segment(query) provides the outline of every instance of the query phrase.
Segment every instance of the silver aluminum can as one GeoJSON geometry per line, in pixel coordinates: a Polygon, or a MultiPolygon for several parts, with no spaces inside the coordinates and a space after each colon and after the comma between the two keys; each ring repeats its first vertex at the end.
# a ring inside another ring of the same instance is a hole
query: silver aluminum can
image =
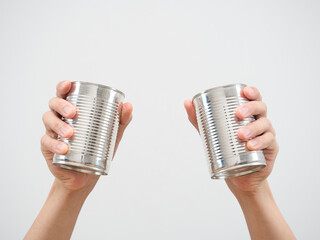
{"type": "Polygon", "coordinates": [[[204,145],[210,173],[212,179],[222,179],[244,175],[257,171],[265,167],[266,163],[263,151],[249,151],[246,147],[246,141],[240,140],[237,135],[237,130],[255,120],[254,116],[240,121],[235,116],[235,109],[249,100],[241,96],[241,89],[245,87],[245,84],[232,84],[206,90],[194,96],[193,101],[196,111],[198,125],[200,134],[204,145]]]}
{"type": "Polygon", "coordinates": [[[71,170],[99,175],[107,175],[112,161],[119,124],[119,118],[122,107],[122,103],[125,96],[121,91],[103,85],[86,82],[74,81],[72,85],[71,89],[66,98],[66,100],[70,102],[77,107],[78,111],[75,117],[71,119],[61,117],[63,121],[74,127],[75,133],[71,138],[63,138],[58,135],[58,139],[70,145],[70,152],[66,155],[54,154],[53,164],[71,170]]]}

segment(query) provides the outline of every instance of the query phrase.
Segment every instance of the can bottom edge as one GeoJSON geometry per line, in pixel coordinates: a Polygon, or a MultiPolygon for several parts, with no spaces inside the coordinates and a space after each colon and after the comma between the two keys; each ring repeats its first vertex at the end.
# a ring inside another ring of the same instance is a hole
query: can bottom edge
{"type": "Polygon", "coordinates": [[[55,160],[53,163],[53,164],[62,168],[79,172],[91,174],[98,175],[107,175],[109,174],[101,169],[98,169],[95,167],[85,165],[75,162],[60,160],[55,159],[55,160]]]}
{"type": "Polygon", "coordinates": [[[245,163],[225,168],[219,169],[214,172],[211,177],[213,179],[224,179],[228,178],[241,176],[253,173],[262,169],[266,166],[266,164],[263,160],[263,162],[258,161],[256,162],[245,163]]]}

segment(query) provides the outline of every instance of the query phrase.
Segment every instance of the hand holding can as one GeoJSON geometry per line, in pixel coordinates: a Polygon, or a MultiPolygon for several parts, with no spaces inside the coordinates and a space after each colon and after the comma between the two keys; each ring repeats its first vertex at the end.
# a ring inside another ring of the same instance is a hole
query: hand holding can
{"type": "MultiPolygon", "coordinates": [[[[69,144],[57,139],[58,134],[61,138],[72,139],[76,133],[76,129],[75,129],[60,118],[77,119],[77,109],[71,102],[66,100],[66,98],[74,84],[69,81],[63,81],[56,85],[56,97],[51,98],[49,102],[50,110],[43,114],[42,119],[46,130],[41,139],[41,150],[49,169],[55,178],[55,182],[58,183],[65,189],[73,192],[81,189],[89,193],[99,178],[99,175],[93,174],[88,174],[76,171],[71,171],[53,164],[54,155],[68,155],[70,148],[69,144]]],[[[131,103],[127,102],[122,105],[122,106],[117,137],[113,154],[115,153],[124,134],[125,130],[131,121],[133,108],[131,103]]]]}
{"type": "Polygon", "coordinates": [[[103,85],[78,81],[73,83],[66,99],[70,102],[78,109],[76,116],[72,118],[68,118],[62,117],[63,120],[75,129],[75,134],[70,138],[64,138],[60,136],[58,139],[70,145],[70,150],[68,154],[64,155],[55,154],[53,164],[71,170],[99,175],[104,175],[108,174],[115,146],[119,123],[119,118],[124,97],[124,94],[118,90],[103,85]]]}
{"type": "Polygon", "coordinates": [[[249,151],[246,147],[246,141],[238,139],[237,132],[240,128],[256,120],[252,117],[239,121],[235,115],[235,110],[241,105],[249,101],[241,95],[241,90],[247,85],[241,84],[233,84],[210,89],[196,95],[193,99],[193,103],[195,107],[199,131],[205,147],[206,155],[211,176],[214,179],[221,179],[239,176],[255,172],[265,167],[266,163],[263,151],[249,151]]]}

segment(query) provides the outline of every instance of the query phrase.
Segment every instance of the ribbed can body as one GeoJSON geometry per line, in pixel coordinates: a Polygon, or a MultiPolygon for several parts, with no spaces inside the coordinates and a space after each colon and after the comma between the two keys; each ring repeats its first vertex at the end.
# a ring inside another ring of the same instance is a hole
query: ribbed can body
{"type": "Polygon", "coordinates": [[[245,84],[233,84],[207,90],[197,95],[192,99],[196,110],[197,119],[199,130],[205,150],[210,173],[213,179],[221,179],[243,175],[251,173],[261,169],[266,166],[265,159],[262,151],[248,151],[246,148],[246,142],[239,139],[237,135],[238,129],[255,120],[253,117],[239,121],[235,116],[235,110],[241,105],[249,101],[240,94],[242,88],[246,86],[245,84]]]}
{"type": "Polygon", "coordinates": [[[72,88],[65,99],[76,106],[78,110],[76,116],[71,119],[61,117],[63,121],[74,127],[75,133],[71,138],[63,138],[59,136],[58,139],[70,145],[70,152],[66,155],[55,155],[52,163],[61,167],[76,171],[100,175],[106,175],[108,173],[113,156],[118,129],[119,123],[119,118],[124,98],[124,94],[117,90],[103,85],[85,82],[72,82],[72,88]]]}

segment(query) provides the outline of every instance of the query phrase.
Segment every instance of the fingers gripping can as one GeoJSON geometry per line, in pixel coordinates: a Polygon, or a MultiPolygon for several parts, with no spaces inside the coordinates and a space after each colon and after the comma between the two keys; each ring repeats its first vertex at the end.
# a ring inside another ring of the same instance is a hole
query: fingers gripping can
{"type": "Polygon", "coordinates": [[[266,166],[265,158],[262,151],[249,151],[246,147],[246,141],[240,140],[237,135],[237,130],[255,120],[254,116],[241,121],[236,119],[235,112],[236,108],[249,101],[241,95],[241,89],[245,87],[245,84],[233,84],[209,89],[194,96],[193,101],[196,111],[198,125],[200,134],[204,145],[211,178],[216,179],[222,179],[244,175],[260,170],[266,166]]]}
{"type": "Polygon", "coordinates": [[[76,106],[78,110],[76,116],[71,119],[62,117],[63,120],[74,128],[75,132],[71,138],[63,138],[58,135],[58,139],[70,145],[69,153],[65,155],[54,154],[53,164],[71,170],[99,175],[107,175],[110,167],[113,156],[119,124],[119,120],[123,102],[125,95],[120,91],[103,85],[85,82],[76,81],[72,83],[71,89],[65,99],[76,106]]]}

